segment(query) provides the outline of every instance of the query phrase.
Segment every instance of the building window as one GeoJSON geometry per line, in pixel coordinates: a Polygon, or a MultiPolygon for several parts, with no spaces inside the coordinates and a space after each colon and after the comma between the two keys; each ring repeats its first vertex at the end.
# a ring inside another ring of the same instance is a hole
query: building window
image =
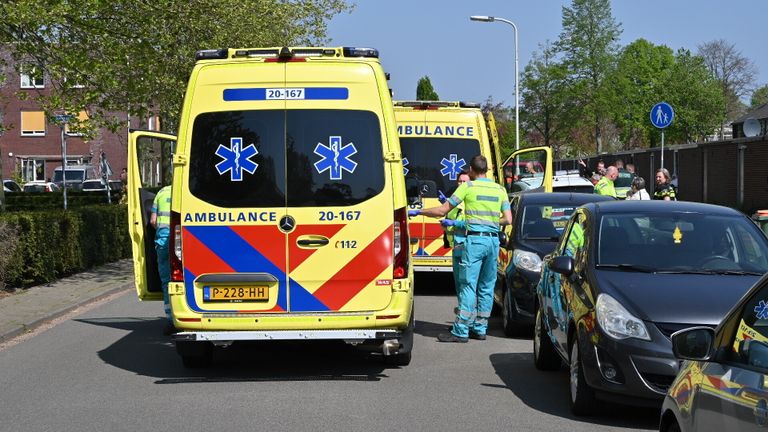
{"type": "Polygon", "coordinates": [[[43,73],[41,69],[36,67],[26,67],[21,70],[20,75],[20,88],[44,88],[45,86],[43,73]]]}
{"type": "Polygon", "coordinates": [[[21,111],[21,136],[45,136],[45,116],[43,111],[21,111]]]}
{"type": "Polygon", "coordinates": [[[77,120],[78,126],[75,130],[70,131],[69,123],[66,124],[65,129],[65,133],[69,136],[83,136],[83,133],[80,131],[84,128],[85,124],[89,118],[86,111],[82,111],[76,116],[77,120]]]}
{"type": "Polygon", "coordinates": [[[25,182],[33,181],[45,181],[45,159],[21,159],[22,176],[25,182]]]}

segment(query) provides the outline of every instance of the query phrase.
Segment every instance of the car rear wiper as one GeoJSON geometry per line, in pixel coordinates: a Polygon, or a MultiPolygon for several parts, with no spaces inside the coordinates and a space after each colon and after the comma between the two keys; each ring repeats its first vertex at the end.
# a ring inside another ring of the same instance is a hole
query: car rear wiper
{"type": "Polygon", "coordinates": [[[655,273],[656,269],[652,267],[640,265],[628,264],[598,264],[595,268],[616,268],[621,270],[630,271],[635,271],[647,273],[655,273]]]}

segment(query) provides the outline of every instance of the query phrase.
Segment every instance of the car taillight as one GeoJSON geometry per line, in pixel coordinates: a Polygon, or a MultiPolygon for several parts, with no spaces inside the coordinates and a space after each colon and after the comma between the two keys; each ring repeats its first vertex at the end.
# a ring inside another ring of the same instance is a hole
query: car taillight
{"type": "Polygon", "coordinates": [[[183,275],[184,277],[182,262],[182,230],[180,214],[176,212],[171,212],[170,230],[171,232],[169,249],[170,253],[171,282],[183,282],[183,275]]]}
{"type": "Polygon", "coordinates": [[[394,259],[393,278],[402,278],[407,277],[408,271],[408,266],[410,255],[409,246],[409,239],[407,223],[407,211],[405,207],[394,211],[394,240],[393,238],[394,259]]]}

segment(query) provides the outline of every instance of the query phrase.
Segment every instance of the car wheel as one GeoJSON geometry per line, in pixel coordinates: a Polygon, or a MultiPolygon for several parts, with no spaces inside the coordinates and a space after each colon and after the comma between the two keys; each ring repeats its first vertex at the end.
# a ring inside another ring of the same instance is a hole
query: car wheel
{"type": "Polygon", "coordinates": [[[676,420],[672,420],[672,422],[666,426],[666,428],[662,431],[665,432],[681,432],[681,429],[679,425],[676,420]]]}
{"type": "Polygon", "coordinates": [[[589,387],[584,376],[577,337],[575,337],[571,347],[569,375],[570,381],[570,404],[573,415],[582,416],[593,414],[595,409],[595,401],[593,389],[589,387]]]}
{"type": "Polygon", "coordinates": [[[554,347],[548,334],[547,333],[543,323],[543,314],[540,309],[537,309],[535,324],[533,343],[533,349],[534,363],[537,369],[542,370],[550,371],[559,369],[561,365],[561,360],[554,347]]]}
{"type": "Polygon", "coordinates": [[[513,316],[512,307],[513,307],[512,303],[511,294],[506,287],[503,290],[503,298],[501,311],[502,313],[502,319],[504,334],[509,337],[518,336],[519,330],[512,318],[513,316]]]}
{"type": "Polygon", "coordinates": [[[389,365],[396,366],[406,366],[410,364],[412,357],[413,342],[415,325],[414,312],[412,308],[411,315],[408,327],[404,330],[400,341],[401,343],[401,347],[397,354],[386,356],[384,356],[384,362],[389,365]]]}

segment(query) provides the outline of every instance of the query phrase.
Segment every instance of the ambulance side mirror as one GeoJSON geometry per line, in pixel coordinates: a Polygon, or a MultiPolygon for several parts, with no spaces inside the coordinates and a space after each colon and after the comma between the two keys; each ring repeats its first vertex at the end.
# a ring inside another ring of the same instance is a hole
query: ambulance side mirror
{"type": "Polygon", "coordinates": [[[415,177],[406,177],[405,181],[406,183],[406,193],[407,201],[409,205],[417,205],[421,204],[421,196],[420,181],[415,177]]]}

